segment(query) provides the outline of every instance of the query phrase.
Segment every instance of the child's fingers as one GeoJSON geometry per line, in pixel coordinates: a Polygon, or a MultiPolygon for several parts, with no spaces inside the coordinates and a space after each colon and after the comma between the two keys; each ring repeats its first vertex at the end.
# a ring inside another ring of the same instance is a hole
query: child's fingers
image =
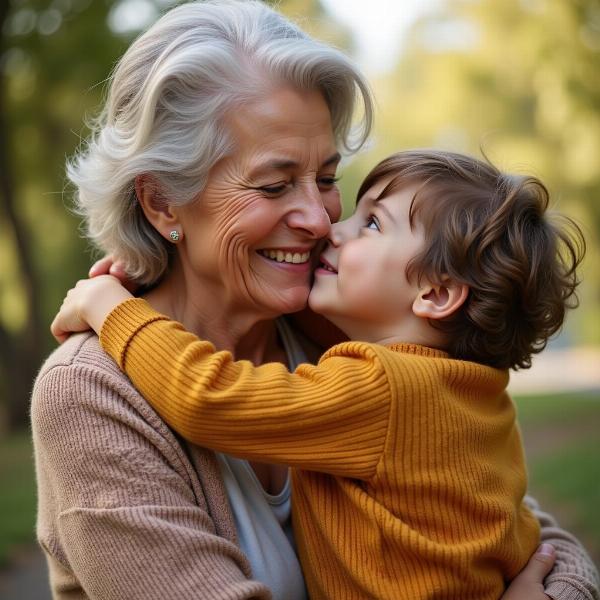
{"type": "Polygon", "coordinates": [[[65,332],[61,327],[58,314],[54,319],[51,325],[50,330],[53,336],[57,341],[60,344],[64,343],[69,337],[69,333],[65,332]]]}
{"type": "Polygon", "coordinates": [[[95,262],[91,267],[88,274],[90,278],[95,277],[101,275],[108,274],[112,266],[115,261],[112,255],[108,255],[95,262]]]}
{"type": "Polygon", "coordinates": [[[543,584],[543,580],[553,567],[556,558],[555,549],[551,544],[543,543],[538,549],[518,576],[519,580],[531,583],[543,584]]]}
{"type": "Polygon", "coordinates": [[[548,600],[549,597],[544,593],[544,578],[550,571],[555,561],[555,548],[550,544],[543,543],[531,557],[526,565],[516,578],[510,584],[508,588],[501,598],[501,600],[548,600]]]}
{"type": "Polygon", "coordinates": [[[123,283],[127,280],[127,276],[123,262],[117,261],[112,263],[109,270],[109,274],[112,275],[118,279],[123,283]]]}
{"type": "Polygon", "coordinates": [[[89,271],[88,276],[92,278],[104,275],[111,275],[118,279],[127,290],[133,293],[138,289],[139,285],[131,281],[127,273],[123,261],[115,260],[112,255],[107,255],[93,264],[89,271]]]}

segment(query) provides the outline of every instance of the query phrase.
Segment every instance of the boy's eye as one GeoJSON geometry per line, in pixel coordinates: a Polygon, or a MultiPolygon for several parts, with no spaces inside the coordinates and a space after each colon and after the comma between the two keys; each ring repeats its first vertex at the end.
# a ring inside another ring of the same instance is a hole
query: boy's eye
{"type": "Polygon", "coordinates": [[[377,219],[374,215],[370,215],[367,220],[365,226],[365,228],[377,231],[380,231],[380,228],[379,223],[377,219]]]}

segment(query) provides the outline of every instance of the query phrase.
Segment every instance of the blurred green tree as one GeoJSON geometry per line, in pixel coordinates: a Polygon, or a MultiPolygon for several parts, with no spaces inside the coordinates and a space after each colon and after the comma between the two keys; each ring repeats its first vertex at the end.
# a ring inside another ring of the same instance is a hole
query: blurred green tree
{"type": "Polygon", "coordinates": [[[85,131],[81,118],[88,108],[98,104],[102,89],[93,85],[104,80],[126,41],[109,30],[107,19],[111,6],[111,2],[83,0],[57,0],[51,3],[40,0],[14,0],[0,5],[0,250],[3,265],[0,274],[0,365],[5,426],[11,429],[26,424],[29,394],[35,374],[51,343],[47,325],[68,285],[84,273],[89,260],[84,253],[85,246],[77,234],[77,221],[68,215],[63,198],[65,156],[71,153],[79,142],[79,132],[85,131]]]}

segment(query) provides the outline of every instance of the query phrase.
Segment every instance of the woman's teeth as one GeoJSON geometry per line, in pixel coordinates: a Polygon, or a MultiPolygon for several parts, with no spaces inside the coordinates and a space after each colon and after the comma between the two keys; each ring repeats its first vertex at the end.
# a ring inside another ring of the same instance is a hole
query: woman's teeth
{"type": "Polygon", "coordinates": [[[295,252],[295,253],[280,251],[282,250],[260,250],[259,252],[264,256],[278,262],[284,262],[288,263],[299,264],[304,263],[308,261],[310,257],[310,252],[301,253],[295,252]]]}

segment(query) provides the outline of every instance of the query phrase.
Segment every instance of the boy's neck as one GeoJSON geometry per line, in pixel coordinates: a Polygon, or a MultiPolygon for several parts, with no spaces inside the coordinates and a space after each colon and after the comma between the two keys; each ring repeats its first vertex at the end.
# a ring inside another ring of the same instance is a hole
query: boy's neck
{"type": "Polygon", "coordinates": [[[432,327],[426,319],[415,317],[404,320],[402,323],[387,324],[375,323],[348,323],[334,322],[351,340],[361,341],[388,346],[396,344],[411,344],[444,350],[448,346],[442,332],[432,327]]]}

